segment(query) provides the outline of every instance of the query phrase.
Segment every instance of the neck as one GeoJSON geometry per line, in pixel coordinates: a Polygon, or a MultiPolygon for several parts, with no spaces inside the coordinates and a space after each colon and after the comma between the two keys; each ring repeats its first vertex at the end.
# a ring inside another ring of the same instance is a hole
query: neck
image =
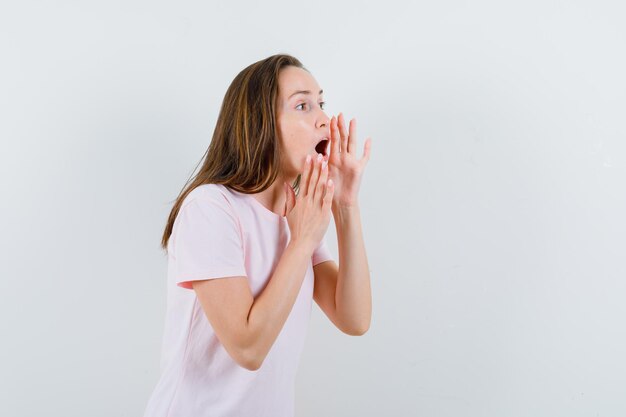
{"type": "Polygon", "coordinates": [[[286,201],[286,194],[284,186],[284,181],[289,184],[293,184],[296,178],[291,178],[287,179],[283,176],[278,176],[274,182],[265,190],[258,193],[252,194],[252,197],[256,199],[267,208],[277,214],[283,215],[286,201]]]}

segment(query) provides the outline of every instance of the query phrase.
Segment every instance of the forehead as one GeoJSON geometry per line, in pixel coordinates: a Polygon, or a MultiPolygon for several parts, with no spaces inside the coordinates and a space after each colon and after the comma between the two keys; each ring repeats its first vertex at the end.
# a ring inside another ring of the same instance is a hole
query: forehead
{"type": "Polygon", "coordinates": [[[294,92],[305,90],[311,91],[313,96],[317,97],[317,94],[321,89],[313,76],[307,71],[301,68],[293,66],[287,66],[280,71],[278,83],[279,85],[279,96],[286,101],[294,92]]]}

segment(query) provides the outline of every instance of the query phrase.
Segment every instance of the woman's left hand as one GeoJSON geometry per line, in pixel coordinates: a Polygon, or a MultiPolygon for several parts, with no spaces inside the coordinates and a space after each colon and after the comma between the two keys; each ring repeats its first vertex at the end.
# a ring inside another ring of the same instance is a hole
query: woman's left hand
{"type": "Polygon", "coordinates": [[[362,159],[357,159],[356,152],[357,145],[356,128],[356,119],[350,120],[349,129],[346,129],[344,118],[341,112],[338,117],[333,116],[330,123],[330,151],[328,158],[329,177],[333,180],[334,185],[333,208],[346,208],[358,206],[358,193],[363,172],[370,156],[371,138],[367,138],[364,145],[364,153],[362,159]]]}

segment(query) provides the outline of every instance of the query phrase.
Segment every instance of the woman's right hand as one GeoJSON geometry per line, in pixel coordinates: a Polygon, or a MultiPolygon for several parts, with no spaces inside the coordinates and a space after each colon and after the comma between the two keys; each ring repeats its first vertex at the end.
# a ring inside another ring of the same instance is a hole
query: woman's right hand
{"type": "Polygon", "coordinates": [[[300,241],[313,251],[318,246],[325,234],[330,220],[332,202],[334,187],[332,180],[328,179],[328,164],[320,154],[314,162],[309,154],[306,158],[300,184],[300,190],[297,196],[289,184],[284,183],[287,198],[285,212],[291,235],[291,241],[300,241]]]}

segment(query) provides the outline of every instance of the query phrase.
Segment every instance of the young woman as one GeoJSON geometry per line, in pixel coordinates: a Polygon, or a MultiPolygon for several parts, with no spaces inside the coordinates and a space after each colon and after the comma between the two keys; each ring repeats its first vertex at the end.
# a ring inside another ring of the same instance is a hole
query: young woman
{"type": "Polygon", "coordinates": [[[250,416],[293,417],[295,375],[309,322],[313,299],[339,329],[349,335],[363,335],[369,327],[371,318],[370,280],[357,199],[361,178],[370,154],[370,139],[365,142],[363,158],[356,157],[356,122],[352,120],[347,130],[342,114],[329,120],[323,110],[322,91],[310,73],[291,55],[275,55],[250,65],[239,73],[226,92],[214,133],[200,170],[182,189],[169,216],[161,244],[168,254],[167,314],[162,349],[161,376],[145,411],[145,417],[185,416],[194,417],[250,416]],[[332,214],[337,228],[339,265],[335,263],[323,239],[332,214]]]}

